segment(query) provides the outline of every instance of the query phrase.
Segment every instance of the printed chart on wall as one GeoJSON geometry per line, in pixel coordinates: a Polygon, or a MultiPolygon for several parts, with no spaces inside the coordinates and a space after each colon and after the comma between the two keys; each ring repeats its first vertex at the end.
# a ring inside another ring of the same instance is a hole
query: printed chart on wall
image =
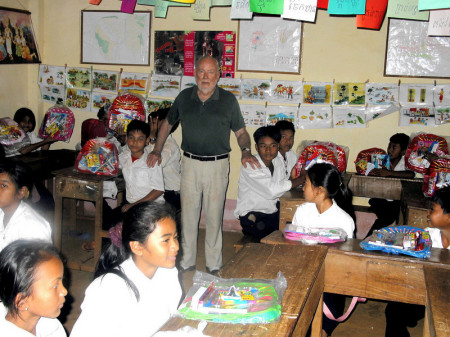
{"type": "Polygon", "coordinates": [[[444,36],[428,36],[428,22],[406,20],[390,19],[389,22],[387,44],[386,49],[385,72],[385,76],[401,76],[443,78],[450,78],[450,37],[444,36]]]}
{"type": "Polygon", "coordinates": [[[278,17],[254,17],[253,20],[240,20],[239,26],[238,71],[258,71],[288,73],[300,73],[300,59],[302,32],[302,26],[300,22],[294,21],[284,20],[278,17]]]}

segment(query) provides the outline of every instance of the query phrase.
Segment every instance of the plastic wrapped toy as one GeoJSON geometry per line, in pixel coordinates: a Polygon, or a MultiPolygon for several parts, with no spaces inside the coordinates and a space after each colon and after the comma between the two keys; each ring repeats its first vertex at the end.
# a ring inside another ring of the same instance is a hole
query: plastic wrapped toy
{"type": "Polygon", "coordinates": [[[450,159],[446,158],[440,158],[432,162],[424,178],[423,191],[426,196],[430,197],[439,189],[450,185],[450,159]]]}
{"type": "Polygon", "coordinates": [[[396,255],[400,254],[423,258],[428,258],[431,254],[430,248],[432,244],[429,232],[419,228],[406,226],[390,226],[374,232],[359,244],[364,250],[380,250],[384,252],[391,253],[396,255]]]}
{"type": "Polygon", "coordinates": [[[145,113],[144,100],[140,96],[136,94],[132,94],[128,92],[124,92],[124,93],[116,97],[111,105],[109,109],[108,116],[108,127],[112,130],[117,132],[123,129],[124,132],[126,132],[126,127],[132,120],[137,119],[143,121],[146,119],[145,113]]]}
{"type": "Polygon", "coordinates": [[[103,175],[112,176],[117,174],[119,169],[118,153],[115,145],[104,138],[96,138],[90,140],[84,145],[77,158],[75,165],[75,167],[79,172],[92,173],[99,175],[103,175]]]}
{"type": "Polygon", "coordinates": [[[15,121],[7,117],[0,119],[0,143],[3,145],[9,146],[20,143],[25,138],[26,134],[19,126],[15,121]]]}
{"type": "Polygon", "coordinates": [[[448,154],[448,146],[446,140],[442,137],[432,134],[427,134],[423,133],[414,137],[410,143],[407,149],[405,156],[405,165],[407,169],[412,170],[419,173],[425,174],[427,170],[430,165],[429,161],[424,157],[427,152],[433,153],[440,157],[448,154]]]}
{"type": "Polygon", "coordinates": [[[367,166],[367,164],[371,162],[372,158],[372,155],[376,155],[378,154],[382,155],[386,155],[386,153],[383,149],[377,148],[368,148],[370,149],[363,150],[359,152],[355,161],[356,168],[356,172],[359,174],[364,175],[366,174],[367,166]]]}
{"type": "Polygon", "coordinates": [[[346,233],[343,229],[339,228],[314,228],[298,227],[289,223],[283,230],[283,234],[286,239],[296,241],[300,241],[307,244],[326,243],[331,243],[342,242],[346,241],[347,237],[346,233]]]}
{"type": "Polygon", "coordinates": [[[73,114],[71,110],[67,107],[61,104],[55,104],[54,106],[48,109],[44,117],[43,121],[39,130],[39,137],[44,139],[50,137],[55,140],[68,142],[72,134],[75,123],[75,119],[73,114]]]}
{"type": "Polygon", "coordinates": [[[277,278],[272,280],[252,279],[223,279],[197,271],[194,275],[192,288],[189,290],[183,302],[178,309],[178,314],[186,319],[199,320],[204,320],[209,322],[226,323],[254,324],[275,322],[279,320],[281,313],[281,303],[284,292],[287,286],[287,281],[281,272],[278,273],[277,278]]]}
{"type": "Polygon", "coordinates": [[[319,142],[315,141],[310,146],[306,146],[299,157],[296,167],[297,176],[299,176],[303,169],[306,170],[310,167],[309,166],[315,163],[326,162],[338,167],[338,152],[336,147],[334,143],[324,142],[319,142]],[[332,144],[335,146],[330,146],[332,144]]]}

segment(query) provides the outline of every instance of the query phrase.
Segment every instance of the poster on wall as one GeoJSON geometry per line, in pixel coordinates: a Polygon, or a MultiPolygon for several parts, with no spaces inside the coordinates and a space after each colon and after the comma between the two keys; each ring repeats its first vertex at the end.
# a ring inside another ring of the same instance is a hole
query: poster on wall
{"type": "Polygon", "coordinates": [[[252,18],[254,20],[243,20],[239,22],[239,42],[237,71],[258,71],[300,74],[300,58],[302,35],[302,24],[297,21],[284,20],[279,17],[272,17],[261,16],[252,18]]]}
{"type": "Polygon", "coordinates": [[[12,64],[35,63],[40,63],[40,60],[35,37],[32,25],[30,12],[23,10],[8,8],[4,7],[0,7],[0,64],[12,64]]]}
{"type": "Polygon", "coordinates": [[[194,76],[194,70],[195,62],[202,56],[213,56],[217,61],[221,70],[221,77],[225,77],[234,78],[235,67],[236,37],[235,31],[155,31],[155,73],[165,75],[175,75],[194,76]]]}

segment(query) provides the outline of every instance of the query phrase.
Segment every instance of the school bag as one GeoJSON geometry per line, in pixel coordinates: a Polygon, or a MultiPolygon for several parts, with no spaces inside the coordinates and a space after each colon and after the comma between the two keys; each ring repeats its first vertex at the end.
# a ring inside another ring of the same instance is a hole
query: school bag
{"type": "Polygon", "coordinates": [[[50,137],[55,140],[69,142],[72,134],[75,123],[74,113],[67,106],[58,103],[53,106],[47,110],[39,130],[39,137],[43,139],[50,137]]]}

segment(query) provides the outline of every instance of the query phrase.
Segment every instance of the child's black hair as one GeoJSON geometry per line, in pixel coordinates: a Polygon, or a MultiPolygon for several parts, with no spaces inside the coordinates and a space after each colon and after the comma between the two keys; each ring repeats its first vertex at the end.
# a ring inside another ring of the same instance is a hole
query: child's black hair
{"type": "Polygon", "coordinates": [[[148,201],[134,206],[127,212],[125,212],[122,230],[122,243],[120,248],[111,243],[105,250],[100,257],[95,270],[94,277],[98,277],[109,273],[113,273],[124,279],[126,283],[134,292],[138,301],[140,297],[139,292],[135,285],[124,273],[120,266],[120,264],[130,257],[132,253],[130,245],[131,241],[137,241],[144,244],[150,234],[155,230],[157,225],[160,220],[168,218],[175,220],[175,214],[171,205],[166,203],[161,203],[148,201]]]}
{"type": "Polygon", "coordinates": [[[29,167],[21,163],[6,159],[0,163],[0,173],[6,173],[19,191],[23,187],[27,187],[30,192],[31,192],[33,184],[33,176],[29,167]]]}
{"type": "MultiPolygon", "coordinates": [[[[153,118],[157,118],[160,120],[165,120],[170,110],[170,108],[162,108],[157,110],[156,110],[151,113],[150,113],[149,117],[150,116],[153,118]]],[[[172,133],[177,129],[179,125],[179,121],[177,121],[172,127],[170,134],[171,133],[172,133]]]]}
{"type": "Polygon", "coordinates": [[[105,119],[103,118],[107,118],[107,111],[106,111],[104,106],[103,106],[98,110],[97,114],[97,118],[100,120],[105,119]]]}
{"type": "Polygon", "coordinates": [[[295,135],[295,127],[293,123],[291,121],[287,120],[280,120],[274,125],[279,128],[280,131],[289,130],[291,130],[295,135]]]}
{"type": "Polygon", "coordinates": [[[5,151],[3,146],[4,145],[0,144],[0,163],[3,163],[6,157],[5,151]]]}
{"type": "Polygon", "coordinates": [[[406,151],[410,141],[410,137],[407,135],[403,133],[397,133],[390,137],[390,142],[395,144],[399,144],[402,151],[406,151]]]}
{"type": "Polygon", "coordinates": [[[34,131],[36,125],[36,121],[34,113],[29,109],[24,107],[19,109],[15,112],[14,118],[13,118],[16,123],[17,121],[18,125],[24,118],[28,116],[30,119],[31,124],[32,122],[32,127],[30,131],[34,131]]]}
{"type": "Polygon", "coordinates": [[[0,299],[3,304],[11,315],[15,316],[19,313],[16,304],[16,299],[18,294],[22,294],[24,298],[30,296],[35,278],[36,269],[42,263],[49,260],[54,257],[62,260],[59,252],[53,245],[45,241],[39,240],[24,240],[20,239],[8,244],[0,253],[0,299]]]}
{"type": "Polygon", "coordinates": [[[446,214],[450,213],[450,186],[446,186],[436,191],[432,197],[431,200],[436,203],[440,205],[443,210],[443,213],[446,214]]]}
{"type": "Polygon", "coordinates": [[[316,163],[307,170],[307,174],[313,186],[318,187],[324,187],[329,198],[334,199],[338,206],[351,216],[356,224],[356,218],[352,202],[352,194],[343,181],[341,174],[336,167],[328,163],[316,163]]]}
{"type": "Polygon", "coordinates": [[[258,144],[259,140],[263,137],[269,137],[273,139],[278,143],[280,142],[281,138],[281,134],[279,128],[278,128],[274,126],[264,126],[259,128],[254,132],[253,137],[256,144],[258,144]]]}
{"type": "Polygon", "coordinates": [[[146,137],[147,139],[150,135],[150,126],[146,123],[142,121],[138,120],[135,119],[130,122],[127,127],[127,135],[134,131],[141,131],[146,137]]]}

